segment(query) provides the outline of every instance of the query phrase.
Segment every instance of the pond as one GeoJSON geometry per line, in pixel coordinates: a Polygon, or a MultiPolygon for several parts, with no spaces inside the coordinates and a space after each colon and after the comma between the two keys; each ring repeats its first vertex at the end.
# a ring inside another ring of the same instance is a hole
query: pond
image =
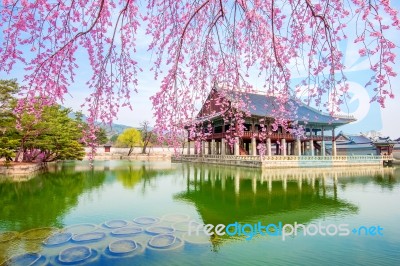
{"type": "Polygon", "coordinates": [[[281,169],[267,170],[195,164],[176,164],[165,161],[150,162],[128,161],[96,161],[92,170],[87,162],[65,162],[49,166],[49,171],[24,182],[2,181],[0,185],[0,265],[220,265],[263,265],[267,263],[275,265],[318,265],[324,264],[400,265],[400,207],[400,168],[360,167],[329,169],[281,169]]]}

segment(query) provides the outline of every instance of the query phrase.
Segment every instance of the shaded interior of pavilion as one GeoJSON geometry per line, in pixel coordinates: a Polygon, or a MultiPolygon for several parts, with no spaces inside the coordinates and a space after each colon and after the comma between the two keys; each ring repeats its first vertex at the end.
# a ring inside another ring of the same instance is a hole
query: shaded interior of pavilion
{"type": "Polygon", "coordinates": [[[188,139],[188,154],[193,153],[199,155],[250,155],[255,156],[260,155],[259,144],[265,144],[265,150],[264,155],[268,156],[281,155],[286,156],[290,155],[299,156],[303,155],[316,156],[337,156],[335,134],[335,127],[327,125],[315,125],[305,128],[304,135],[300,136],[288,133],[280,126],[274,132],[271,125],[267,125],[267,134],[261,134],[262,130],[262,126],[253,122],[244,124],[246,129],[241,137],[236,137],[231,133],[225,133],[229,130],[229,125],[223,125],[221,121],[213,121],[213,133],[208,136],[205,140],[198,140],[188,139]],[[234,138],[234,141],[230,142],[227,140],[234,138]]]}

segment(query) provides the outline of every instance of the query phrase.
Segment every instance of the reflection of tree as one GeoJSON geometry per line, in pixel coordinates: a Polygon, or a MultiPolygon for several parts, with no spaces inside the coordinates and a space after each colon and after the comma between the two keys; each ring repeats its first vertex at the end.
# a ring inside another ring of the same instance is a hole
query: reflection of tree
{"type": "Polygon", "coordinates": [[[12,183],[8,182],[4,183],[0,183],[0,206],[3,206],[0,210],[0,230],[11,230],[22,231],[33,228],[42,227],[61,227],[62,216],[71,208],[77,205],[79,196],[86,191],[98,187],[104,182],[105,176],[104,172],[99,172],[95,171],[89,172],[74,172],[72,168],[64,168],[60,171],[44,173],[26,182],[12,183]]]}
{"type": "MultiPolygon", "coordinates": [[[[281,222],[291,224],[295,222],[306,224],[314,220],[325,216],[357,212],[357,207],[337,198],[336,185],[327,186],[322,176],[312,181],[303,179],[297,180],[292,176],[278,175],[279,178],[262,180],[262,172],[258,170],[240,168],[218,167],[187,167],[185,172],[187,180],[187,190],[175,196],[175,198],[193,203],[201,216],[204,224],[228,224],[236,222],[243,223],[255,223],[259,221],[265,224],[281,222]]],[[[214,248],[224,239],[213,239],[214,248]]]]}
{"type": "Polygon", "coordinates": [[[143,174],[146,170],[144,166],[139,169],[135,169],[134,170],[132,166],[129,166],[129,170],[119,170],[115,171],[116,179],[120,181],[125,188],[134,188],[135,185],[141,181],[143,174]]]}
{"type": "Polygon", "coordinates": [[[343,179],[341,180],[340,184],[343,189],[349,184],[355,183],[365,186],[372,182],[377,185],[384,189],[393,190],[399,182],[400,180],[398,177],[400,176],[400,168],[395,168],[389,167],[382,168],[378,168],[380,169],[369,174],[365,174],[354,177],[343,179]]]}
{"type": "Polygon", "coordinates": [[[375,175],[374,179],[375,183],[379,185],[383,188],[388,188],[389,190],[393,190],[398,182],[396,179],[395,175],[391,174],[387,174],[389,175],[375,175]]]}
{"type": "Polygon", "coordinates": [[[156,184],[152,182],[157,177],[169,173],[173,170],[165,170],[161,171],[158,169],[153,169],[148,165],[141,165],[140,167],[129,165],[128,167],[121,169],[113,169],[117,180],[119,180],[125,188],[133,188],[137,185],[141,183],[142,185],[142,190],[144,193],[148,186],[155,186],[156,184]]]}

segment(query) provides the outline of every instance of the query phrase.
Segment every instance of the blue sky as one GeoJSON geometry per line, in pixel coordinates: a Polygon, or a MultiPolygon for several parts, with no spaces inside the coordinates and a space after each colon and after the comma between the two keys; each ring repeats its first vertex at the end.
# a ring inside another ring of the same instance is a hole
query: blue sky
{"type": "MultiPolygon", "coordinates": [[[[395,100],[388,100],[384,109],[380,108],[379,104],[375,103],[369,103],[371,93],[364,88],[364,84],[368,81],[367,78],[370,74],[368,63],[366,60],[359,60],[354,55],[358,49],[353,43],[345,42],[342,49],[345,54],[345,62],[348,67],[345,73],[348,79],[352,96],[347,107],[341,107],[344,112],[354,115],[359,121],[338,129],[348,133],[354,133],[365,132],[373,130],[382,132],[383,135],[387,135],[396,138],[400,137],[400,125],[398,115],[400,115],[400,74],[392,80],[392,86],[395,96],[395,100]]],[[[122,108],[119,113],[118,119],[114,122],[131,126],[138,127],[141,122],[147,120],[154,124],[152,105],[149,97],[155,94],[160,86],[160,80],[154,80],[154,75],[149,70],[152,62],[151,53],[146,51],[150,40],[145,35],[142,28],[137,35],[138,50],[136,58],[139,62],[140,66],[143,70],[138,76],[139,84],[137,94],[132,95],[131,102],[133,108],[133,112],[127,108],[122,108]]],[[[65,96],[64,106],[73,108],[75,110],[80,110],[85,97],[89,95],[90,91],[86,89],[86,79],[91,76],[91,71],[87,60],[82,56],[78,56],[79,64],[80,67],[75,82],[70,88],[70,95],[65,96]]],[[[21,84],[23,77],[22,65],[17,65],[10,76],[0,72],[0,79],[11,78],[17,78],[21,84]]],[[[400,72],[400,58],[396,58],[395,70],[400,72]]],[[[392,5],[400,11],[400,1],[392,1],[392,5]]],[[[395,43],[400,46],[400,35],[397,31],[395,34],[396,38],[395,43]]],[[[254,80],[254,86],[261,85],[261,81],[254,80]]],[[[400,55],[400,49],[397,47],[397,54],[400,55]]]]}

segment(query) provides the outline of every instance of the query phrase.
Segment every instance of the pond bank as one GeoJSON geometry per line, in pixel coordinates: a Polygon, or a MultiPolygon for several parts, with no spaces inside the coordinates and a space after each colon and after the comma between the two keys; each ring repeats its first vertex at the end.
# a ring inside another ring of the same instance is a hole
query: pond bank
{"type": "Polygon", "coordinates": [[[4,161],[0,165],[0,181],[6,180],[17,181],[25,181],[29,180],[34,177],[34,173],[35,173],[41,170],[45,167],[45,164],[41,163],[15,163],[13,162],[9,165],[4,165],[4,161]]]}

